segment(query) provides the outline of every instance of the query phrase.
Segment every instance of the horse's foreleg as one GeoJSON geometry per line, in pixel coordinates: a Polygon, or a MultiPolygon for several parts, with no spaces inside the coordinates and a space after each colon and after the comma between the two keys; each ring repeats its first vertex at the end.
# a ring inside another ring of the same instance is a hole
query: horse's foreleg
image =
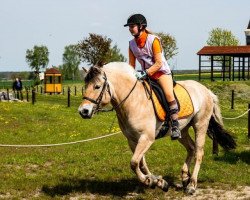
{"type": "MultiPolygon", "coordinates": [[[[144,154],[140,162],[140,166],[139,166],[143,174],[147,175],[151,175],[151,173],[148,168],[144,154]]],[[[130,148],[133,153],[135,152],[135,147],[137,146],[137,142],[129,141],[128,140],[129,146],[130,148]]]]}
{"type": "Polygon", "coordinates": [[[136,174],[139,180],[143,183],[151,187],[154,181],[153,178],[154,177],[150,175],[152,174],[146,175],[142,172],[142,171],[140,167],[140,163],[143,162],[143,157],[147,150],[149,149],[153,142],[148,136],[144,135],[142,135],[138,141],[138,142],[135,148],[134,153],[131,160],[131,168],[136,174]]]}
{"type": "Polygon", "coordinates": [[[192,160],[194,156],[195,150],[195,144],[191,137],[190,136],[188,132],[189,127],[187,127],[182,130],[182,138],[178,141],[186,148],[187,152],[187,156],[184,164],[182,168],[182,175],[181,173],[183,187],[185,190],[190,181],[190,167],[192,160]]]}
{"type": "Polygon", "coordinates": [[[140,162],[140,168],[142,172],[146,175],[151,175],[151,173],[148,168],[146,161],[145,156],[143,156],[140,162]]]}
{"type": "Polygon", "coordinates": [[[194,193],[197,186],[197,179],[200,168],[200,164],[201,165],[204,153],[204,148],[206,133],[208,125],[207,121],[202,123],[201,121],[194,125],[194,130],[196,135],[195,146],[195,164],[191,179],[189,184],[186,190],[187,193],[192,194],[194,193]]]}

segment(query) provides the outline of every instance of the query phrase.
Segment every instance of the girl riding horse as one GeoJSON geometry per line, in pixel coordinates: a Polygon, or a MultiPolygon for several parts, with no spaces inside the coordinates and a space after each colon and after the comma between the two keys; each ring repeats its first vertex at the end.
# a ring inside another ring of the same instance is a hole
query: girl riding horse
{"type": "MultiPolygon", "coordinates": [[[[129,43],[129,64],[135,68],[136,58],[142,66],[143,72],[137,72],[137,79],[144,79],[148,76],[152,79],[157,81],[161,87],[164,93],[170,109],[171,135],[171,139],[174,140],[181,138],[181,133],[179,129],[178,114],[179,108],[173,92],[173,82],[170,68],[164,56],[163,51],[159,38],[151,33],[147,28],[147,20],[143,15],[139,14],[134,14],[129,17],[126,24],[123,26],[129,26],[129,31],[134,37],[129,43]]],[[[163,127],[167,127],[168,123],[166,120],[163,127]]]]}

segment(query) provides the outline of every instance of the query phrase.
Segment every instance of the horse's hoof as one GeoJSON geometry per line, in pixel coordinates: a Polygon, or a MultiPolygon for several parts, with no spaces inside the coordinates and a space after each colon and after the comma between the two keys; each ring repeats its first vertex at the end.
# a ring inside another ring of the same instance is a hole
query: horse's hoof
{"type": "Polygon", "coordinates": [[[183,187],[185,190],[190,182],[190,178],[187,179],[183,181],[182,182],[183,187]]]}
{"type": "Polygon", "coordinates": [[[163,179],[159,179],[161,180],[158,180],[157,186],[163,190],[163,191],[167,192],[169,188],[169,184],[167,183],[168,182],[163,179]]]}
{"type": "Polygon", "coordinates": [[[195,192],[195,188],[193,187],[190,187],[186,188],[185,192],[190,195],[193,195],[195,192]]]}
{"type": "Polygon", "coordinates": [[[164,192],[168,192],[169,187],[169,183],[168,185],[167,181],[164,181],[162,188],[162,189],[164,192]]]}

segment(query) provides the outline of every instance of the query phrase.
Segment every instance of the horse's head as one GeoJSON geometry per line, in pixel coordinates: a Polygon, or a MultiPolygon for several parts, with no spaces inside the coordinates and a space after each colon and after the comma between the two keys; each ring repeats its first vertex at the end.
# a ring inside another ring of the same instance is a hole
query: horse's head
{"type": "Polygon", "coordinates": [[[102,69],[101,67],[94,66],[89,69],[89,70],[85,78],[85,91],[83,99],[83,101],[79,107],[78,110],[80,115],[84,118],[90,118],[101,108],[108,104],[111,100],[111,93],[109,84],[105,73],[102,69]]]}

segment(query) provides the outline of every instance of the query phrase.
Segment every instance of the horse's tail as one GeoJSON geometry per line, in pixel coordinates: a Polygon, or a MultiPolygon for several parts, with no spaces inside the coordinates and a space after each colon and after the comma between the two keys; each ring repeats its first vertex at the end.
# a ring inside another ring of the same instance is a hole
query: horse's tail
{"type": "Polygon", "coordinates": [[[218,142],[225,150],[229,150],[237,148],[236,147],[236,143],[234,138],[230,133],[230,132],[224,129],[224,127],[221,113],[217,96],[210,91],[211,95],[213,99],[213,113],[209,122],[208,130],[207,132],[209,137],[218,142]]]}

